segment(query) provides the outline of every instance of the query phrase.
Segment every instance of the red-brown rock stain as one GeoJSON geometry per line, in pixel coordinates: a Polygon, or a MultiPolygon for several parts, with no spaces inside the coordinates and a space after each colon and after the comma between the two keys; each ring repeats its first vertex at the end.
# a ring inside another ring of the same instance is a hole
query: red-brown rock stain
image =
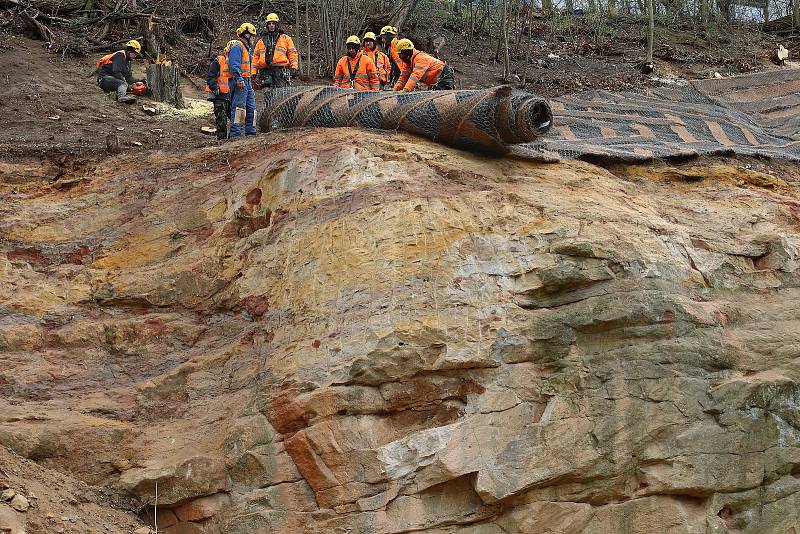
{"type": "Polygon", "coordinates": [[[245,298],[241,301],[241,304],[252,317],[262,317],[269,309],[269,301],[267,297],[263,295],[252,295],[245,298]]]}
{"type": "Polygon", "coordinates": [[[85,258],[90,255],[92,251],[86,246],[80,246],[69,252],[64,255],[64,263],[70,264],[81,265],[85,263],[85,258]]]}
{"type": "Polygon", "coordinates": [[[663,320],[667,337],[672,338],[676,337],[675,314],[672,310],[665,310],[663,314],[663,320]]]}
{"type": "Polygon", "coordinates": [[[36,265],[51,265],[51,260],[40,251],[34,248],[17,248],[6,253],[8,261],[20,261],[30,263],[36,265]]]}

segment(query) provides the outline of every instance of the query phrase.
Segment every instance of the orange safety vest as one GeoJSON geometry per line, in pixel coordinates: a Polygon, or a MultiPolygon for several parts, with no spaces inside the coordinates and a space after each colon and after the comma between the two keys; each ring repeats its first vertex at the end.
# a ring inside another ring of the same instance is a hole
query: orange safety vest
{"type": "Polygon", "coordinates": [[[256,44],[253,55],[253,67],[257,69],[263,69],[269,66],[280,67],[288,67],[294,69],[299,68],[299,54],[291,37],[282,33],[278,38],[276,42],[270,64],[267,66],[266,57],[266,45],[261,37],[256,44]]]}
{"type": "Polygon", "coordinates": [[[341,88],[352,88],[358,90],[380,90],[380,80],[376,67],[369,57],[359,52],[351,62],[350,57],[346,55],[341,58],[337,64],[333,86],[341,88]]]}
{"type": "MultiPolygon", "coordinates": [[[[249,52],[246,46],[241,41],[237,41],[237,43],[242,50],[241,73],[243,78],[250,78],[252,69],[251,65],[251,61],[249,52]]],[[[233,45],[227,54],[229,55],[231,51],[235,45],[233,45]]],[[[228,66],[228,60],[226,62],[226,69],[228,66]]],[[[230,72],[228,69],[229,76],[230,78],[230,72]]]]}
{"type": "MultiPolygon", "coordinates": [[[[219,64],[220,69],[220,73],[216,80],[220,93],[229,93],[229,85],[228,81],[230,78],[230,73],[227,62],[227,58],[224,54],[220,54],[216,58],[219,64]]],[[[205,90],[205,91],[211,93],[212,91],[207,84],[205,90]]]]}
{"type": "Polygon", "coordinates": [[[401,73],[394,88],[397,92],[401,90],[408,91],[412,91],[420,81],[428,86],[436,84],[443,69],[445,62],[434,57],[424,52],[414,50],[410,65],[401,60],[399,66],[401,73]]]}
{"type": "Polygon", "coordinates": [[[393,62],[400,68],[401,64],[403,63],[400,57],[399,52],[397,49],[398,40],[395,36],[390,44],[389,51],[389,56],[391,56],[393,62]]]}
{"type": "Polygon", "coordinates": [[[379,78],[381,83],[387,83],[389,74],[391,70],[391,67],[389,57],[384,53],[377,49],[377,47],[372,51],[368,51],[364,48],[364,52],[373,62],[378,72],[379,78]]]}
{"type": "Polygon", "coordinates": [[[104,66],[112,63],[113,57],[117,54],[121,53],[125,54],[125,50],[120,50],[115,52],[108,54],[100,58],[97,63],[96,67],[98,70],[104,66]]]}

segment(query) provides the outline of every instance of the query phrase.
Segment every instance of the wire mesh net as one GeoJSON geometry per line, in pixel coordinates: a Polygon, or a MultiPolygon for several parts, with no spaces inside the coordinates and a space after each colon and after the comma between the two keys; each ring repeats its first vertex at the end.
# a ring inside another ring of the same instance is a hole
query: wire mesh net
{"type": "Polygon", "coordinates": [[[656,158],[735,153],[800,160],[800,69],[785,69],[722,79],[693,81],[689,86],[653,89],[643,94],[594,91],[553,99],[549,103],[534,95],[505,86],[488,90],[422,91],[409,93],[356,91],[325,87],[290,87],[265,92],[267,106],[260,118],[261,131],[298,126],[323,127],[355,126],[375,129],[408,131],[451,146],[474,151],[515,155],[549,161],[565,158],[601,158],[631,161],[640,161],[656,158]]]}
{"type": "Polygon", "coordinates": [[[336,127],[351,126],[387,130],[400,130],[416,134],[455,147],[474,151],[504,154],[509,152],[509,145],[534,141],[550,129],[552,121],[551,110],[546,101],[529,93],[506,86],[487,90],[420,91],[407,93],[356,91],[327,87],[288,87],[265,92],[266,106],[258,121],[261,131],[300,126],[317,127],[336,127]]]}
{"type": "Polygon", "coordinates": [[[775,157],[800,160],[800,95],[800,70],[788,69],[714,80],[693,81],[688,87],[662,88],[643,94],[594,91],[552,100],[554,127],[547,137],[519,148],[523,152],[538,152],[554,158],[607,158],[633,161],[664,157],[685,157],[706,154],[735,154],[775,157]]]}

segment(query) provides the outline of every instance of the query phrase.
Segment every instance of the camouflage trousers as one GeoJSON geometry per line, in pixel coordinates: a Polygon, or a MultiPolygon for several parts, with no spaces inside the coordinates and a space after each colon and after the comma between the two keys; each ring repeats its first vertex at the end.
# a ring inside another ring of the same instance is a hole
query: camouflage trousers
{"type": "Polygon", "coordinates": [[[216,135],[218,139],[228,139],[228,118],[230,114],[230,100],[227,98],[216,98],[213,102],[213,107],[215,119],[216,135]]]}

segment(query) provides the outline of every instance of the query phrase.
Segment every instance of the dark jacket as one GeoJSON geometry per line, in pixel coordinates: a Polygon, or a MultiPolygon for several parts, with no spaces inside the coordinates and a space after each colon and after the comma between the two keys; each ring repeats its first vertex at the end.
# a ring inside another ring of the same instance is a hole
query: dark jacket
{"type": "Polygon", "coordinates": [[[206,81],[208,86],[212,91],[216,89],[218,85],[217,80],[220,75],[220,66],[217,57],[211,59],[206,81]]]}
{"type": "Polygon", "coordinates": [[[118,51],[112,58],[111,63],[106,64],[101,67],[99,73],[100,76],[111,76],[126,81],[129,85],[137,81],[132,77],[131,64],[128,58],[128,54],[123,51],[118,51]]]}

